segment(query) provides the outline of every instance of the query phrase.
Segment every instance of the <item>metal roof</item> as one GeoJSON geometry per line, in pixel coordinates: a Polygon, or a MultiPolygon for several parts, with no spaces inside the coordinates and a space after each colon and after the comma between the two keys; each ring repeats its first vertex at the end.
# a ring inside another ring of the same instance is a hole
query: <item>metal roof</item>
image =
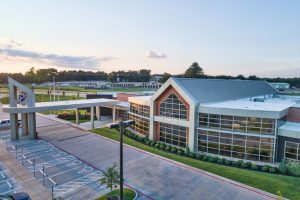
{"type": "Polygon", "coordinates": [[[209,103],[240,99],[250,97],[254,97],[258,96],[271,94],[278,93],[278,91],[265,81],[257,80],[236,80],[214,79],[202,79],[180,78],[175,78],[171,78],[179,85],[184,88],[184,90],[196,99],[200,103],[209,103]]]}

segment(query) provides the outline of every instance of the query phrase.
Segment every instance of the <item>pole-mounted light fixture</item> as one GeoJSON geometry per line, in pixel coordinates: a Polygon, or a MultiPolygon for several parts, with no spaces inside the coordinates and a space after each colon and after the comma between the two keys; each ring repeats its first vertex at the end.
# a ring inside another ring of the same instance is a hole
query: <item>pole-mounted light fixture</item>
{"type": "Polygon", "coordinates": [[[106,125],[107,128],[114,129],[120,129],[120,199],[123,200],[123,135],[125,128],[135,124],[135,121],[131,120],[127,120],[125,121],[121,121],[118,123],[111,123],[106,125]]]}

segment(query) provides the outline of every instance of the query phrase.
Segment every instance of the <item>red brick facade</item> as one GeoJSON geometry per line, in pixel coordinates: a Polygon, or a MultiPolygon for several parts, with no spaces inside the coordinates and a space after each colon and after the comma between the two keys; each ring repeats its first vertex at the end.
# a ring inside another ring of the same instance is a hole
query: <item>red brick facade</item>
{"type": "Polygon", "coordinates": [[[117,98],[116,99],[120,101],[127,102],[128,102],[128,98],[130,97],[137,96],[142,96],[138,94],[126,93],[117,93],[117,98]]]}
{"type": "Polygon", "coordinates": [[[300,122],[300,108],[290,108],[287,116],[287,121],[296,122],[300,122]]]}

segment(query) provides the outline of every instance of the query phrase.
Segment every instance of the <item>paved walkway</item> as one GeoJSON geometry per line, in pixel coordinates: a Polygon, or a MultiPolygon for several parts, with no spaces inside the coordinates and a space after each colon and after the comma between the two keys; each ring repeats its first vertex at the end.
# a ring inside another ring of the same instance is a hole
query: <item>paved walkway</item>
{"type": "MultiPolygon", "coordinates": [[[[124,167],[125,183],[146,195],[143,199],[166,199],[196,199],[221,200],[226,199],[235,200],[239,199],[248,200],[258,200],[277,199],[274,195],[238,183],[203,171],[198,169],[187,166],[162,157],[158,156],[127,146],[124,149],[124,167]]],[[[56,146],[73,155],[83,161],[98,169],[104,169],[118,160],[119,146],[118,142],[113,141],[91,133],[67,123],[51,119],[41,115],[37,115],[37,123],[39,136],[56,146]]]]}

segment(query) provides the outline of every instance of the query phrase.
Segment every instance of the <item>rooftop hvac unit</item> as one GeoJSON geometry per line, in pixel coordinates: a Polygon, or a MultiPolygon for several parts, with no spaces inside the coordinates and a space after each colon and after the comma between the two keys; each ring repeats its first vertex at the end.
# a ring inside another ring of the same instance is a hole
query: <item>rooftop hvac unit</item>
{"type": "Polygon", "coordinates": [[[253,101],[256,102],[263,102],[266,101],[262,98],[254,98],[253,101]]]}

